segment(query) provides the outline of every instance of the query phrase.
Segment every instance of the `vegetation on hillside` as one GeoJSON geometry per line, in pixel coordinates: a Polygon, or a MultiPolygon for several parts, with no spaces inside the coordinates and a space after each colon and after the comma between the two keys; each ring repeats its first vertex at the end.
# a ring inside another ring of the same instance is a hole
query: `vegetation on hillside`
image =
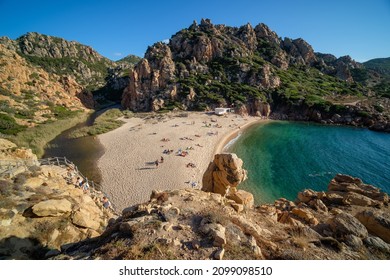
{"type": "Polygon", "coordinates": [[[124,122],[117,118],[123,117],[128,118],[132,117],[132,113],[129,111],[122,111],[118,109],[109,109],[96,118],[92,126],[80,128],[72,133],[71,137],[76,138],[88,136],[93,136],[97,135],[102,134],[115,129],[121,126],[124,122]]]}

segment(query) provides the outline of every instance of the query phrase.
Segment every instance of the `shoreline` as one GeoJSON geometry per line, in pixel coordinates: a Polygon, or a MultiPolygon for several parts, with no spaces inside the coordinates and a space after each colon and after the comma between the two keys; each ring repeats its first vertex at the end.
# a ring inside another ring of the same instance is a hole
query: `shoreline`
{"type": "Polygon", "coordinates": [[[149,198],[152,190],[168,190],[188,188],[201,188],[202,179],[203,175],[215,153],[221,152],[227,143],[235,135],[253,125],[267,121],[253,116],[244,117],[234,114],[230,114],[226,116],[219,116],[196,112],[176,113],[171,112],[163,115],[153,114],[146,116],[139,115],[129,119],[123,119],[125,124],[114,130],[98,136],[99,141],[103,145],[105,153],[98,160],[98,167],[102,175],[102,185],[104,192],[108,194],[115,205],[121,210],[131,205],[146,202],[149,198]],[[164,161],[155,166],[155,161],[159,161],[162,156],[164,161]],[[184,152],[184,156],[176,155],[180,151],[184,152]],[[167,150],[171,151],[167,154],[163,152],[167,150]]]}
{"type": "Polygon", "coordinates": [[[249,129],[251,127],[261,123],[267,123],[271,121],[273,121],[269,119],[256,119],[258,120],[253,120],[248,123],[245,124],[241,127],[224,136],[219,142],[216,146],[214,150],[213,155],[226,152],[225,149],[226,145],[232,140],[239,136],[240,132],[243,133],[249,129]]]}

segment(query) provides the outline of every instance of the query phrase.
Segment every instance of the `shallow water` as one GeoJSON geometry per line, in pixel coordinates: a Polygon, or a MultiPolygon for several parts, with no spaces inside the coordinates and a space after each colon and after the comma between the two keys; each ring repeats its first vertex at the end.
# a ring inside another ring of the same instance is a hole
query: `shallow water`
{"type": "Polygon", "coordinates": [[[267,124],[262,124],[252,127],[245,132],[228,148],[228,152],[235,152],[244,162],[244,168],[248,170],[248,179],[239,187],[250,191],[254,194],[256,203],[272,202],[281,197],[293,200],[297,197],[298,192],[306,188],[317,190],[326,190],[329,182],[338,172],[361,178],[364,182],[372,184],[390,193],[390,134],[381,133],[359,128],[328,126],[304,123],[275,121],[267,124]]]}
{"type": "Polygon", "coordinates": [[[111,107],[92,113],[86,121],[75,126],[63,132],[50,142],[47,144],[43,158],[54,157],[65,157],[76,164],[76,165],[83,175],[87,177],[88,179],[100,184],[101,182],[101,175],[97,165],[97,161],[104,153],[104,148],[96,137],[91,136],[72,139],[69,137],[72,132],[82,127],[91,126],[96,118],[105,111],[111,107]]]}

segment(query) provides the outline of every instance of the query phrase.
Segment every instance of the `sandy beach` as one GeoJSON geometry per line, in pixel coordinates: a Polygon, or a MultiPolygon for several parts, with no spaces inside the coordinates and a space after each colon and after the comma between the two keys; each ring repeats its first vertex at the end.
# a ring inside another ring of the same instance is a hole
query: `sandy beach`
{"type": "Polygon", "coordinates": [[[127,119],[123,119],[126,123],[118,129],[99,136],[101,142],[105,149],[105,154],[98,160],[98,166],[101,172],[103,189],[119,211],[131,205],[147,201],[151,195],[152,190],[167,190],[196,187],[200,189],[203,174],[214,154],[222,151],[225,145],[241,131],[254,123],[262,121],[259,117],[244,117],[234,114],[230,114],[226,116],[219,116],[202,113],[177,113],[173,113],[149,115],[127,119]],[[154,162],[158,160],[158,167],[154,162]],[[178,155],[181,150],[182,154],[178,155]]]}

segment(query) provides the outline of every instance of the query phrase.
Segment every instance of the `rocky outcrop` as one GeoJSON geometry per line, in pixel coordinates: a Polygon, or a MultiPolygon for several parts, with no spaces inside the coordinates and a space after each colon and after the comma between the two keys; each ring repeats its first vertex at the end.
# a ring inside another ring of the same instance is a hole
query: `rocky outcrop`
{"type": "Polygon", "coordinates": [[[135,69],[130,71],[130,85],[124,90],[122,102],[122,106],[134,111],[156,111],[160,109],[164,106],[165,99],[173,99],[176,95],[176,87],[173,83],[174,79],[175,65],[172,60],[172,54],[168,46],[162,43],[156,43],[153,47],[149,47],[144,59],[136,65],[135,69]]]}
{"type": "Polygon", "coordinates": [[[390,243],[390,215],[382,212],[370,210],[364,210],[356,215],[356,218],[367,228],[370,233],[379,237],[385,241],[385,242],[390,243]]]}
{"type": "MultiPolygon", "coordinates": [[[[0,186],[0,218],[1,222],[0,241],[0,254],[3,259],[42,259],[59,254],[62,246],[99,236],[104,230],[110,218],[114,216],[110,210],[105,209],[100,201],[104,194],[91,189],[89,193],[85,193],[74,185],[68,178],[66,169],[58,166],[39,166],[38,162],[30,160],[22,171],[10,173],[13,174],[7,179],[1,169],[0,186]]],[[[15,156],[12,160],[27,161],[15,156]]],[[[12,158],[9,150],[8,159],[12,158]]]]}
{"type": "Polygon", "coordinates": [[[290,56],[290,64],[297,64],[312,65],[317,62],[317,58],[312,47],[305,41],[301,38],[293,40],[289,38],[285,38],[281,44],[281,48],[285,50],[290,56]]]}
{"type": "Polygon", "coordinates": [[[237,190],[237,186],[243,181],[246,180],[247,176],[246,170],[242,168],[243,161],[238,158],[236,154],[216,154],[213,161],[209,165],[202,179],[202,191],[211,192],[219,194],[247,207],[252,207],[254,202],[253,195],[243,190],[237,190]]]}

